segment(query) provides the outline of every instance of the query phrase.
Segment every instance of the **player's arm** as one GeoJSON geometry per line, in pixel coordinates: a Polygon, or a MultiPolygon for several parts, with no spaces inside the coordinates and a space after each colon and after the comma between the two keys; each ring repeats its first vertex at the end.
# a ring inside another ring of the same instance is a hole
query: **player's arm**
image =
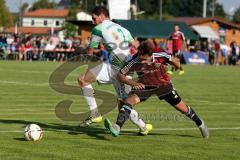
{"type": "Polygon", "coordinates": [[[125,84],[129,85],[133,87],[137,90],[140,90],[145,88],[145,85],[141,83],[136,82],[135,80],[126,78],[127,77],[123,74],[119,72],[117,76],[117,79],[121,82],[125,84]]]}
{"type": "Polygon", "coordinates": [[[159,61],[156,59],[160,58],[161,59],[160,61],[165,64],[169,64],[174,66],[176,69],[180,69],[180,66],[179,59],[175,57],[170,55],[166,52],[162,52],[158,53],[153,53],[153,61],[156,61],[154,60],[159,61]]]}
{"type": "Polygon", "coordinates": [[[130,41],[130,47],[134,47],[136,50],[138,48],[140,44],[138,40],[132,39],[134,40],[130,41]]]}
{"type": "Polygon", "coordinates": [[[88,53],[89,55],[93,55],[95,53],[99,52],[98,45],[99,47],[99,45],[103,40],[102,32],[99,26],[97,26],[93,28],[91,36],[90,41],[88,48],[88,53]]]}
{"type": "Polygon", "coordinates": [[[99,53],[100,50],[98,49],[88,48],[88,53],[87,51],[88,55],[92,55],[96,53],[99,53]]]}
{"type": "Polygon", "coordinates": [[[123,83],[131,86],[138,90],[146,88],[145,87],[145,85],[141,83],[139,83],[132,79],[127,78],[126,74],[127,76],[131,71],[133,69],[129,68],[129,65],[125,65],[118,73],[117,76],[117,80],[123,83]]]}
{"type": "Polygon", "coordinates": [[[127,34],[125,41],[127,41],[129,43],[129,47],[134,47],[136,50],[138,48],[140,44],[139,45],[139,41],[134,39],[131,34],[128,30],[124,30],[126,31],[126,36],[127,34]]]}

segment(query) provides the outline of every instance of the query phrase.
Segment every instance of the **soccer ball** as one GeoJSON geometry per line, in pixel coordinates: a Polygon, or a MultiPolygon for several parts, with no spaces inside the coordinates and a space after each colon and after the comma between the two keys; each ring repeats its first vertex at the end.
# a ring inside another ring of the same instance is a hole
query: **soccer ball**
{"type": "Polygon", "coordinates": [[[24,136],[27,141],[38,141],[42,138],[43,134],[43,132],[40,126],[39,126],[35,124],[30,124],[26,126],[24,130],[24,136]]]}

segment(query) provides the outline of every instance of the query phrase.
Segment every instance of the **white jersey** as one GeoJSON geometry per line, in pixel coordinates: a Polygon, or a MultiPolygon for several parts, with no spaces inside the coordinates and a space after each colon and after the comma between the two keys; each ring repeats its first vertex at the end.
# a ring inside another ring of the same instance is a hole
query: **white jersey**
{"type": "Polygon", "coordinates": [[[129,50],[129,44],[133,39],[133,38],[128,30],[118,24],[115,23],[109,20],[105,20],[100,24],[98,25],[93,28],[90,42],[89,47],[92,48],[98,48],[99,43],[103,43],[106,49],[110,54],[111,55],[110,60],[110,64],[112,64],[115,68],[119,69],[123,66],[126,61],[128,55],[129,56],[130,55],[129,50]]]}

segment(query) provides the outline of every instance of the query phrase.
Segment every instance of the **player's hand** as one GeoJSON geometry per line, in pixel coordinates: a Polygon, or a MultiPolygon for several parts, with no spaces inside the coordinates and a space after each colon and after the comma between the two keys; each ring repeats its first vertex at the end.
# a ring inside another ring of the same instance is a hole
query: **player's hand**
{"type": "Polygon", "coordinates": [[[132,87],[134,88],[132,89],[141,90],[145,88],[145,85],[141,83],[138,83],[132,87]]]}

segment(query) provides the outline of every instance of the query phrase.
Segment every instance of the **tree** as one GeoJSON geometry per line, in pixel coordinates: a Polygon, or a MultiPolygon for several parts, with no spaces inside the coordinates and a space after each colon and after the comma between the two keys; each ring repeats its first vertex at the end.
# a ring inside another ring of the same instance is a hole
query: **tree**
{"type": "Polygon", "coordinates": [[[19,11],[19,13],[15,16],[14,21],[14,23],[16,23],[20,26],[22,26],[22,16],[27,10],[28,8],[29,10],[28,6],[29,8],[29,4],[28,3],[24,3],[20,6],[19,11]]]}
{"type": "MultiPolygon", "coordinates": [[[[202,17],[203,9],[203,0],[198,1],[194,0],[162,0],[163,18],[164,19],[170,18],[173,17],[202,17]]],[[[145,14],[138,17],[145,19],[150,17],[150,19],[159,19],[159,10],[160,0],[147,0],[149,1],[143,0],[138,0],[138,8],[145,11],[145,14]]],[[[208,17],[212,15],[213,3],[214,1],[215,3],[214,8],[215,14],[217,17],[221,17],[225,18],[226,14],[224,10],[222,5],[216,2],[216,0],[207,1],[207,15],[208,17]]]]}
{"type": "Polygon", "coordinates": [[[227,15],[225,11],[224,10],[223,5],[218,3],[218,2],[215,1],[217,0],[212,0],[210,4],[208,4],[207,13],[207,15],[216,17],[225,18],[226,18],[227,15]]]}
{"type": "Polygon", "coordinates": [[[0,16],[1,14],[0,19],[0,27],[1,27],[5,28],[13,25],[13,18],[7,7],[6,8],[5,0],[0,0],[0,16]]]}
{"type": "MultiPolygon", "coordinates": [[[[67,20],[76,20],[77,17],[76,16],[78,12],[79,7],[80,8],[85,11],[87,12],[91,12],[96,6],[96,2],[100,5],[105,4],[105,2],[106,0],[75,0],[71,0],[71,6],[67,20]]],[[[66,21],[63,27],[65,30],[65,36],[67,37],[71,36],[75,36],[77,32],[77,27],[71,23],[67,22],[66,21]]]]}
{"type": "Polygon", "coordinates": [[[49,2],[49,0],[38,0],[37,2],[33,3],[33,4],[30,10],[35,11],[33,10],[44,9],[49,9],[54,8],[58,5],[53,1],[54,2],[49,2]]]}
{"type": "MultiPolygon", "coordinates": [[[[63,27],[65,30],[65,37],[75,36],[77,32],[77,30],[76,26],[71,23],[67,22],[65,22],[65,25],[64,23],[63,27]]],[[[79,5],[79,1],[77,0],[73,1],[72,2],[72,7],[70,9],[69,14],[67,18],[67,20],[77,20],[76,16],[77,14],[77,9],[79,5]]]]}
{"type": "Polygon", "coordinates": [[[22,13],[26,12],[29,6],[29,4],[27,3],[23,3],[20,7],[20,12],[22,13]]]}
{"type": "Polygon", "coordinates": [[[236,23],[240,23],[240,7],[238,7],[235,11],[233,15],[232,21],[236,23]]]}
{"type": "Polygon", "coordinates": [[[222,5],[218,3],[216,3],[215,8],[215,16],[217,17],[226,18],[227,14],[226,14],[222,5]]]}

